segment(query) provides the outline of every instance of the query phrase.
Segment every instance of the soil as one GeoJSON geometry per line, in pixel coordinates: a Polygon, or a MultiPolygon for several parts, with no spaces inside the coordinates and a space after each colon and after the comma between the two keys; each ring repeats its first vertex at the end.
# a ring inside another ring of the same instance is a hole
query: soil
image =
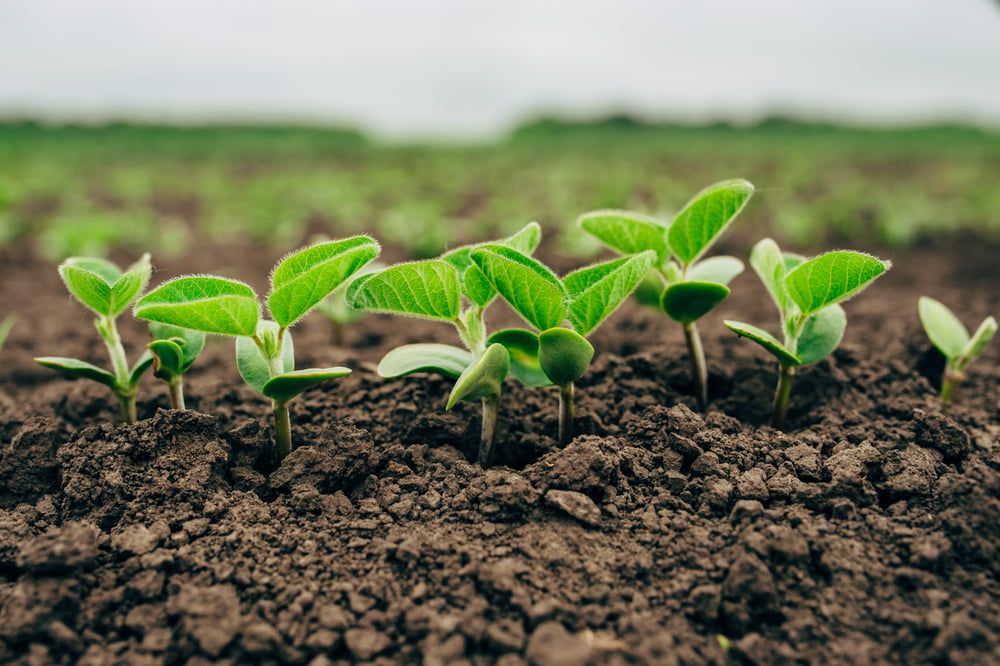
{"type": "MultiPolygon", "coordinates": [[[[566,448],[556,446],[556,394],[508,384],[502,408],[498,467],[483,472],[475,463],[478,406],[442,410],[449,382],[425,375],[391,382],[377,378],[373,367],[385,350],[404,342],[453,340],[446,326],[372,316],[348,330],[347,347],[331,346],[326,322],[314,315],[295,331],[300,364],[349,365],[354,375],[292,403],[294,452],[270,475],[257,462],[269,435],[266,403],[237,380],[230,341],[214,340],[187,379],[188,412],[167,411],[165,387],[149,376],[143,383],[137,425],[116,425],[113,400],[101,386],[65,380],[31,363],[34,354],[62,354],[107,363],[86,313],[65,294],[53,268],[17,246],[0,255],[3,311],[17,311],[20,320],[0,358],[0,662],[25,664],[396,663],[570,666],[579,664],[1000,663],[1000,345],[995,344],[972,368],[954,406],[943,412],[933,391],[942,362],[919,331],[916,296],[933,294],[970,318],[997,312],[998,246],[970,243],[888,252],[897,267],[848,306],[849,332],[841,350],[798,376],[786,433],[765,426],[776,373],[765,354],[721,327],[722,317],[767,324],[775,316],[765,294],[750,273],[737,278],[733,298],[702,323],[711,376],[711,406],[705,415],[694,411],[681,331],[661,316],[629,303],[593,338],[599,353],[589,374],[578,384],[578,437],[566,448]]],[[[181,261],[160,263],[156,281],[190,270],[229,274],[263,287],[274,252],[233,246],[202,248],[181,261]]],[[[122,318],[132,358],[142,342],[141,326],[122,318]]],[[[511,314],[497,306],[490,321],[512,324],[511,314]]]]}

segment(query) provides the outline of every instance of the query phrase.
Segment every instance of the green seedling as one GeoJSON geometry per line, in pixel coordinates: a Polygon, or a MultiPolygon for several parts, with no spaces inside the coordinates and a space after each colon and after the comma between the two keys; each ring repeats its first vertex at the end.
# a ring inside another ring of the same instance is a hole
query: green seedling
{"type": "Polygon", "coordinates": [[[492,335],[487,341],[507,347],[515,377],[530,386],[554,384],[559,387],[559,440],[564,446],[573,439],[574,401],[575,382],[588,370],[595,350],[586,338],[633,292],[657,259],[656,252],[648,251],[596,264],[571,272],[560,280],[553,271],[536,260],[512,248],[500,245],[486,245],[472,250],[470,257],[489,283],[534,330],[508,329],[492,335]],[[571,328],[563,326],[568,318],[571,328]]]}
{"type": "Polygon", "coordinates": [[[925,331],[932,343],[945,357],[946,363],[940,390],[942,402],[948,404],[952,399],[955,388],[965,379],[966,370],[973,360],[979,356],[996,333],[998,326],[996,319],[990,316],[983,320],[971,337],[968,330],[947,306],[933,298],[922,296],[918,303],[919,316],[925,331]]]}
{"type": "Polygon", "coordinates": [[[237,367],[242,378],[250,386],[271,400],[275,430],[275,446],[269,457],[271,464],[276,465],[291,451],[292,443],[288,403],[303,392],[326,381],[345,376],[352,371],[343,367],[314,368],[295,370],[293,340],[289,330],[334,290],[376,257],[381,248],[371,237],[361,235],[342,240],[318,243],[289,254],[276,265],[271,275],[271,287],[267,302],[271,320],[261,319],[261,305],[253,288],[241,282],[217,276],[183,276],[166,282],[140,299],[134,307],[135,317],[149,321],[199,332],[235,337],[237,367]]]}
{"type": "Polygon", "coordinates": [[[13,328],[17,318],[13,315],[8,315],[0,324],[0,350],[2,350],[10,333],[13,328]]]}
{"type": "Polygon", "coordinates": [[[74,257],[66,260],[57,268],[69,292],[83,305],[97,315],[95,326],[108,351],[112,368],[110,372],[92,364],[77,359],[62,357],[39,357],[34,360],[41,365],[71,376],[89,379],[106,385],[118,399],[123,421],[134,424],[136,417],[136,397],[138,384],[142,376],[154,360],[147,350],[130,368],[115,320],[130,306],[146,287],[151,274],[150,255],[146,254],[124,271],[110,261],[98,258],[74,257]]]}
{"type": "MultiPolygon", "coordinates": [[[[344,283],[317,306],[317,311],[329,321],[331,326],[331,344],[340,347],[344,345],[346,328],[350,325],[355,323],[364,317],[364,311],[353,308],[347,301],[346,293],[348,284],[344,283]]],[[[356,277],[386,269],[386,266],[378,262],[372,262],[357,272],[356,277]]]]}
{"type": "Polygon", "coordinates": [[[172,409],[185,410],[183,386],[183,376],[195,362],[205,346],[206,336],[204,332],[191,330],[152,321],[149,326],[150,334],[153,339],[147,346],[153,356],[153,365],[154,375],[164,381],[167,385],[172,409]]]}
{"type": "Polygon", "coordinates": [[[765,239],[755,244],[750,257],[750,264],[761,280],[777,307],[784,339],[780,341],[768,332],[750,324],[726,320],[725,325],[736,334],[753,341],[777,358],[779,366],[779,379],[773,402],[772,426],[779,428],[784,426],[793,380],[799,366],[818,362],[832,353],[840,345],[847,323],[846,313],[840,304],[858,294],[891,267],[891,263],[861,252],[849,251],[828,252],[809,259],[796,254],[782,252],[773,240],[765,239]]]}
{"type": "MultiPolygon", "coordinates": [[[[433,372],[457,379],[445,404],[448,411],[461,401],[481,400],[482,416],[478,461],[483,468],[490,466],[495,456],[496,432],[503,383],[511,367],[511,359],[505,346],[486,336],[485,310],[497,299],[497,292],[469,256],[479,246],[469,245],[450,250],[437,259],[398,264],[379,272],[357,278],[348,288],[347,300],[355,308],[368,311],[389,313],[449,323],[455,327],[465,349],[451,345],[429,343],[404,345],[388,352],[378,365],[377,372],[384,378],[397,378],[419,372],[433,372]]],[[[500,242],[501,246],[531,254],[538,245],[542,236],[539,224],[532,222],[510,237],[500,242]]]]}
{"type": "Polygon", "coordinates": [[[703,190],[684,206],[668,226],[651,217],[626,211],[604,210],[587,213],[577,220],[579,227],[609,247],[625,255],[646,251],[656,252],[656,263],[635,292],[640,303],[660,309],[683,327],[699,404],[705,410],[708,399],[708,371],[697,321],[727,298],[730,293],[729,283],[745,269],[740,259],[729,256],[702,257],[744,208],[754,191],[752,183],[738,179],[719,182],[703,190]]]}

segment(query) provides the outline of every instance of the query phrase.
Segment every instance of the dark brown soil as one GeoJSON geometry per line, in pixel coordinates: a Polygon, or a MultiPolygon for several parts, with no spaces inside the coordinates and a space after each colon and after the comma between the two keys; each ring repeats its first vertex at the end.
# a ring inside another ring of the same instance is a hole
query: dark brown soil
{"type": "MultiPolygon", "coordinates": [[[[30,664],[283,663],[574,664],[831,663],[1000,663],[1000,344],[975,365],[956,405],[943,414],[932,389],[941,364],[918,329],[915,298],[933,294],[972,319],[997,310],[998,248],[974,244],[970,250],[921,248],[898,253],[891,274],[851,304],[847,343],[830,359],[804,371],[796,385],[788,433],[764,427],[775,376],[770,362],[755,347],[724,332],[721,317],[771,322],[774,312],[751,274],[738,278],[733,299],[702,324],[711,369],[712,405],[705,416],[694,413],[680,331],[656,314],[629,304],[594,339],[600,355],[579,388],[579,436],[566,449],[556,446],[555,394],[509,385],[502,408],[500,466],[485,472],[472,463],[478,428],[476,405],[442,411],[449,383],[433,377],[383,382],[372,371],[380,355],[399,342],[452,339],[450,331],[432,324],[373,316],[349,331],[350,349],[330,346],[325,321],[314,317],[295,331],[300,363],[346,364],[354,375],[293,404],[295,451],[269,476],[255,465],[268,431],[266,403],[237,380],[230,342],[215,340],[188,379],[189,412],[167,412],[165,389],[150,377],[143,384],[138,425],[108,425],[116,415],[103,387],[64,380],[32,364],[33,354],[66,354],[106,363],[87,316],[63,291],[54,269],[16,248],[1,256],[2,311],[16,311],[21,319],[0,359],[0,661],[30,664]]],[[[263,286],[274,252],[216,246],[160,270],[157,281],[187,269],[233,275],[263,286]]],[[[138,324],[123,322],[133,358],[143,337],[138,324]]],[[[497,307],[491,319],[504,324],[511,316],[497,307]]]]}

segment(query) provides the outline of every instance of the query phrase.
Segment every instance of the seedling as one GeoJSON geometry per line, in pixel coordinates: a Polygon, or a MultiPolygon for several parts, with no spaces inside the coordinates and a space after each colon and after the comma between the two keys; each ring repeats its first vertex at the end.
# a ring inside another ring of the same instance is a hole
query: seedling
{"type": "Polygon", "coordinates": [[[197,359],[204,347],[206,336],[204,332],[185,329],[161,323],[151,322],[149,326],[151,336],[154,340],[146,346],[153,355],[153,365],[154,375],[163,380],[167,385],[172,408],[178,410],[185,409],[183,386],[183,375],[187,372],[197,359]]]}
{"type": "Polygon", "coordinates": [[[314,368],[295,370],[293,343],[289,328],[298,322],[333,291],[378,255],[380,248],[374,239],[361,235],[342,240],[317,243],[289,254],[276,265],[271,275],[271,287],[267,302],[272,320],[261,320],[261,305],[253,289],[244,283],[226,278],[213,276],[183,276],[166,282],[140,299],[133,310],[138,318],[194,331],[236,337],[236,366],[247,384],[271,400],[275,429],[275,446],[269,457],[275,466],[291,451],[292,445],[288,403],[303,392],[326,381],[347,375],[352,371],[343,367],[314,368]]]}
{"type": "Polygon", "coordinates": [[[83,305],[97,315],[95,326],[107,348],[112,368],[111,372],[84,361],[63,357],[39,357],[34,360],[41,365],[71,376],[89,379],[106,385],[118,399],[123,421],[134,424],[136,417],[136,401],[137,387],[142,375],[154,362],[148,351],[144,352],[133,366],[129,366],[115,320],[130,306],[146,287],[151,273],[149,255],[145,254],[124,272],[112,262],[100,258],[74,257],[66,260],[57,268],[69,292],[83,305]]]}
{"type": "Polygon", "coordinates": [[[652,250],[656,255],[656,265],[636,291],[641,303],[659,308],[683,327],[699,404],[705,410],[708,401],[707,366],[697,321],[727,298],[730,293],[729,282],[744,270],[743,262],[731,256],[702,257],[743,209],[754,191],[753,185],[746,180],[727,180],[715,184],[698,193],[676,216],[668,226],[654,218],[626,211],[604,210],[587,213],[578,219],[578,226],[611,248],[626,255],[652,250]]]}
{"type": "MultiPolygon", "coordinates": [[[[354,308],[347,302],[346,294],[348,285],[346,281],[317,306],[317,310],[331,323],[331,344],[338,347],[343,346],[345,339],[345,329],[364,317],[364,312],[354,308]]],[[[357,272],[356,277],[370,273],[383,270],[386,266],[378,262],[372,262],[357,272]]]]}
{"type": "Polygon", "coordinates": [[[1,351],[16,321],[16,317],[13,315],[8,315],[0,324],[0,349],[1,351]]]}
{"type": "Polygon", "coordinates": [[[764,330],[746,323],[726,320],[725,325],[735,333],[758,344],[778,359],[779,379],[773,402],[772,426],[783,428],[794,377],[799,366],[817,362],[831,354],[840,345],[847,323],[846,313],[840,304],[858,294],[891,267],[891,263],[860,252],[850,251],[832,251],[807,259],[797,254],[783,253],[772,239],[764,239],[756,244],[751,252],[750,263],[768,291],[779,311],[783,342],[764,330]]]}
{"type": "Polygon", "coordinates": [[[919,316],[925,331],[933,345],[942,353],[946,360],[946,364],[941,383],[941,398],[943,403],[948,404],[952,399],[954,390],[965,378],[966,370],[973,360],[979,356],[996,333],[998,326],[996,319],[990,316],[983,320],[971,337],[968,330],[947,306],[933,298],[922,296],[918,303],[919,316]]]}
{"type": "Polygon", "coordinates": [[[573,439],[574,398],[575,382],[586,373],[594,354],[594,348],[586,338],[633,292],[657,259],[657,254],[650,250],[573,271],[560,280],[553,271],[536,260],[512,248],[500,245],[486,245],[472,250],[470,257],[488,282],[534,330],[508,329],[494,334],[488,341],[502,344],[508,348],[514,375],[527,385],[555,385],[559,387],[559,441],[566,445],[573,439]],[[567,318],[573,328],[563,327],[567,318]]]}

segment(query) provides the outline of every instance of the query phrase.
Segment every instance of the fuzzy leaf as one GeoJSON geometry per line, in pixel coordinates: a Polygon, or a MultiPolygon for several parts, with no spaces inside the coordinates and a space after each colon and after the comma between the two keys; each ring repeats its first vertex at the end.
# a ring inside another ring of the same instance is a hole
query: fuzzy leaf
{"type": "Polygon", "coordinates": [[[183,374],[183,367],[184,353],[182,347],[178,342],[183,342],[178,338],[173,339],[157,339],[146,345],[154,358],[154,375],[159,378],[168,381],[183,374]]]}
{"type": "Polygon", "coordinates": [[[982,353],[986,346],[996,334],[998,327],[997,320],[991,316],[983,320],[983,321],[971,337],[968,343],[962,352],[961,357],[966,360],[966,365],[982,353]]]}
{"type": "Polygon", "coordinates": [[[278,263],[271,276],[271,292],[268,298],[268,305],[272,318],[282,326],[292,326],[349,278],[378,256],[380,249],[379,245],[374,239],[362,235],[342,240],[317,243],[289,255],[278,263]]]}
{"type": "Polygon", "coordinates": [[[256,332],[260,314],[260,307],[253,289],[242,282],[214,276],[186,276],[167,281],[141,298],[134,307],[134,314],[137,318],[204,332],[232,336],[251,336],[256,332]]]}
{"type": "Polygon", "coordinates": [[[267,397],[279,402],[288,402],[305,391],[327,381],[345,376],[351,373],[351,370],[345,367],[331,367],[329,368],[312,368],[289,372],[272,377],[264,383],[261,392],[267,397]]]}
{"type": "Polygon", "coordinates": [[[75,267],[90,271],[102,277],[109,285],[114,283],[122,274],[122,270],[117,265],[110,261],[99,257],[69,257],[62,263],[65,265],[71,265],[75,267]]]}
{"type": "Polygon", "coordinates": [[[507,350],[501,344],[491,344],[482,355],[470,365],[466,369],[456,382],[449,396],[446,406],[446,410],[450,410],[460,401],[470,401],[500,395],[503,382],[509,370],[509,358],[507,350]]]}
{"type": "Polygon", "coordinates": [[[803,364],[815,363],[830,355],[839,345],[843,337],[847,323],[847,318],[844,309],[838,303],[822,309],[815,313],[807,319],[799,336],[796,348],[796,355],[803,364]]]}
{"type": "Polygon", "coordinates": [[[842,302],[858,294],[875,279],[891,268],[891,263],[860,252],[848,251],[834,251],[817,256],[800,264],[786,275],[784,285],[791,299],[799,308],[802,315],[806,316],[831,304],[842,302]]]}
{"type": "Polygon", "coordinates": [[[100,275],[87,269],[70,262],[74,260],[68,260],[59,266],[59,272],[68,290],[80,303],[100,316],[108,316],[111,311],[112,294],[110,284],[100,275]]]}
{"type": "Polygon", "coordinates": [[[957,318],[949,308],[939,301],[929,297],[921,296],[918,302],[919,317],[926,333],[933,344],[947,359],[951,360],[959,357],[970,341],[970,335],[963,323],[957,318]]]}
{"type": "Polygon", "coordinates": [[[541,226],[536,222],[532,221],[527,224],[518,231],[500,243],[525,254],[532,254],[537,248],[541,240],[541,226]]]}
{"type": "Polygon", "coordinates": [[[776,243],[771,238],[765,238],[755,244],[751,252],[749,262],[771,296],[778,309],[783,315],[789,311],[791,305],[791,301],[784,287],[784,282],[787,271],[785,257],[776,243]]]}
{"type": "Polygon", "coordinates": [[[576,331],[585,336],[598,327],[606,318],[612,314],[637,287],[657,259],[655,251],[646,251],[639,254],[596,264],[570,273],[563,280],[569,301],[569,318],[576,331]]]}
{"type": "Polygon", "coordinates": [[[555,385],[563,386],[575,381],[585,374],[593,358],[594,348],[585,338],[576,332],[567,328],[555,327],[539,333],[539,362],[544,372],[555,385]]]}
{"type": "Polygon", "coordinates": [[[687,273],[687,280],[701,282],[712,282],[727,285],[745,269],[742,261],[734,257],[721,255],[699,261],[690,267],[687,273]]]}
{"type": "Polygon", "coordinates": [[[714,282],[685,281],[671,284],[662,292],[661,301],[661,308],[672,319],[681,323],[691,323],[702,317],[726,299],[730,295],[730,290],[726,285],[714,282]]]}
{"type": "Polygon", "coordinates": [[[560,325],[566,316],[565,291],[562,283],[554,273],[539,262],[511,248],[500,245],[488,245],[474,249],[470,256],[474,263],[479,267],[490,282],[518,314],[537,329],[541,330],[560,325]]]}
{"type": "Polygon", "coordinates": [[[449,377],[458,378],[473,361],[472,354],[466,350],[451,345],[431,343],[404,345],[389,351],[378,364],[377,373],[383,378],[396,378],[419,372],[436,372],[449,377]]]}
{"type": "Polygon", "coordinates": [[[112,373],[90,363],[76,359],[64,357],[38,357],[33,360],[40,365],[73,377],[89,379],[105,385],[113,390],[116,390],[116,380],[112,373]]]}
{"type": "Polygon", "coordinates": [[[203,350],[206,342],[206,333],[160,323],[150,322],[149,327],[150,334],[154,340],[163,340],[178,339],[183,343],[178,345],[182,348],[182,355],[180,369],[181,375],[191,367],[203,350]]]}
{"type": "Polygon", "coordinates": [[[501,344],[507,349],[510,359],[510,373],[523,385],[529,387],[536,387],[552,385],[551,381],[541,368],[538,356],[538,336],[530,330],[517,328],[499,330],[488,337],[487,344],[501,344]]]}
{"type": "Polygon", "coordinates": [[[504,245],[527,255],[531,254],[537,247],[541,238],[541,229],[537,222],[531,222],[511,236],[503,240],[492,243],[473,245],[468,245],[456,248],[442,255],[441,259],[453,265],[459,273],[462,290],[466,297],[481,308],[488,306],[496,297],[498,293],[480,269],[473,262],[470,256],[472,250],[481,245],[495,244],[504,245]]]}
{"type": "Polygon", "coordinates": [[[623,254],[629,255],[651,250],[656,253],[658,266],[664,264],[669,257],[670,252],[667,242],[667,227],[655,218],[627,211],[613,210],[598,210],[580,216],[576,222],[579,227],[609,247],[623,254]]]}
{"type": "Polygon", "coordinates": [[[126,310],[145,289],[150,279],[152,269],[149,260],[151,256],[147,253],[131,266],[111,285],[110,308],[109,316],[116,317],[126,310]]]}
{"type": "Polygon", "coordinates": [[[741,322],[726,320],[723,324],[735,333],[756,343],[778,359],[779,363],[785,366],[797,366],[802,364],[801,360],[784,346],[781,342],[769,333],[755,326],[741,322]]]}
{"type": "Polygon", "coordinates": [[[669,227],[668,242],[672,252],[684,265],[689,265],[708,249],[742,210],[753,193],[753,185],[746,180],[736,179],[719,182],[699,192],[680,212],[669,227]]]}
{"type": "Polygon", "coordinates": [[[435,320],[453,321],[459,316],[460,298],[460,289],[458,273],[452,265],[442,260],[426,260],[394,265],[382,271],[360,277],[349,285],[347,297],[353,307],[370,311],[394,313],[435,320]]]}
{"type": "MultiPolygon", "coordinates": [[[[251,337],[237,337],[236,346],[236,354],[237,368],[245,383],[259,392],[263,393],[264,386],[271,377],[266,357],[251,337]]],[[[294,345],[290,332],[286,330],[282,346],[281,363],[282,374],[294,372],[294,345]]],[[[276,337],[279,327],[276,322],[261,319],[256,333],[261,340],[268,336],[276,337]]]]}
{"type": "Polygon", "coordinates": [[[154,362],[154,358],[149,350],[144,350],[133,366],[129,374],[130,385],[134,387],[138,384],[143,374],[153,366],[154,362]]]}

